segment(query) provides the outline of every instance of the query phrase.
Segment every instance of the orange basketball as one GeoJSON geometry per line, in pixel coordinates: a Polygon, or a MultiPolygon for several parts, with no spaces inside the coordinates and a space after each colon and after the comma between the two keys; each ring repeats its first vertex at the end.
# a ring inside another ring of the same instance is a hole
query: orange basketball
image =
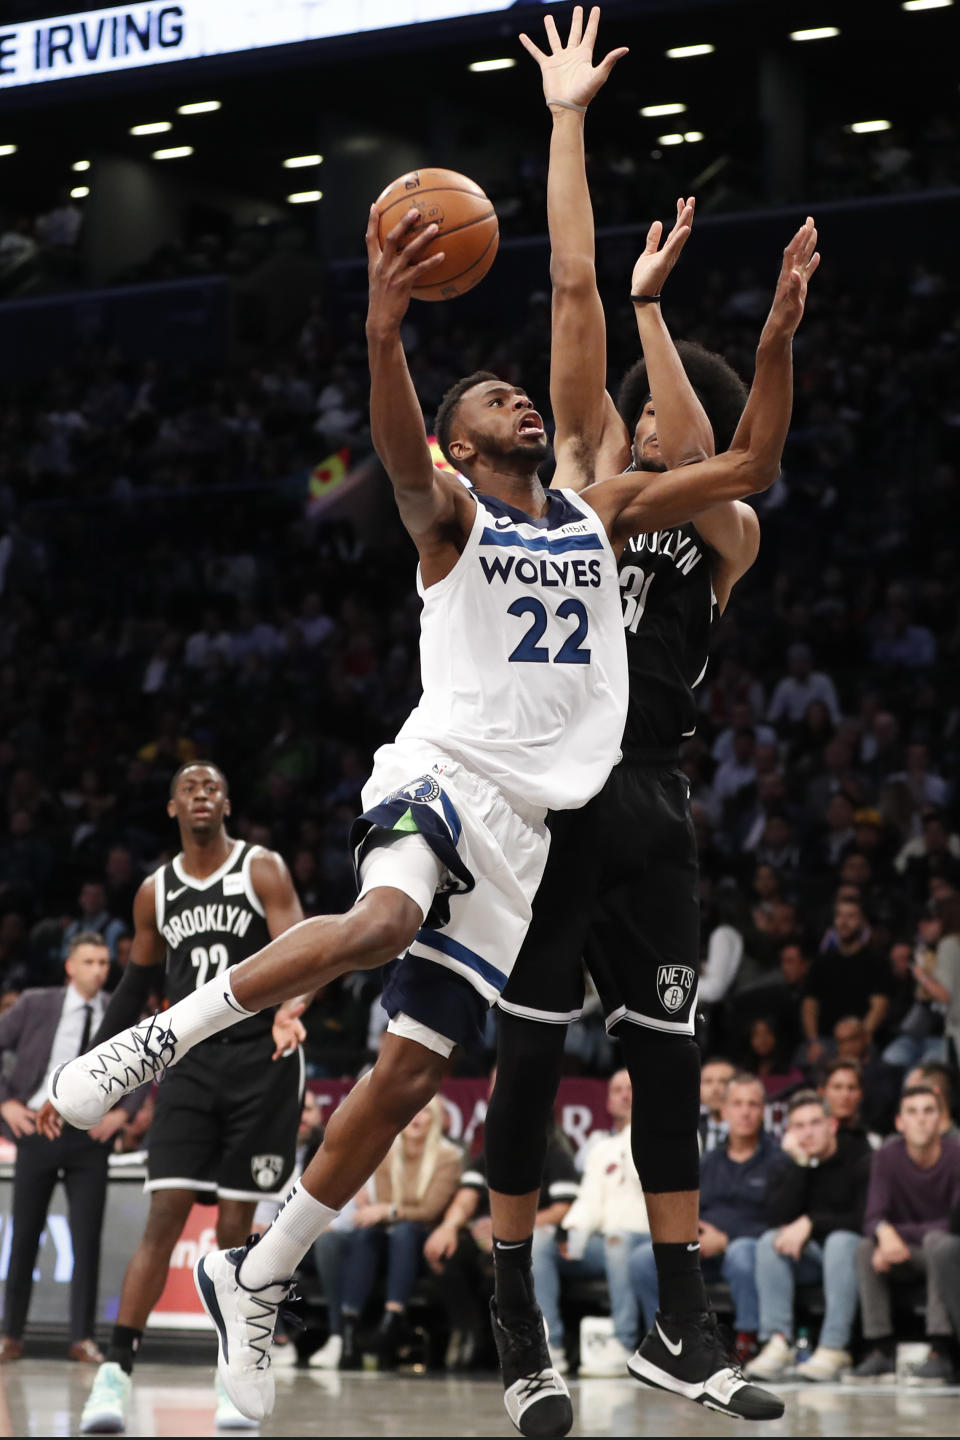
{"type": "Polygon", "coordinates": [[[438,234],[425,251],[423,258],[442,250],[445,257],[444,262],[429,274],[429,283],[414,289],[413,294],[417,299],[433,301],[449,299],[467,292],[485,276],[496,255],[499,242],[498,220],[493,206],[481,188],[465,176],[447,169],[425,168],[401,176],[385,189],[377,199],[380,244],[410,208],[416,208],[421,217],[412,235],[433,222],[439,226],[438,234]]]}

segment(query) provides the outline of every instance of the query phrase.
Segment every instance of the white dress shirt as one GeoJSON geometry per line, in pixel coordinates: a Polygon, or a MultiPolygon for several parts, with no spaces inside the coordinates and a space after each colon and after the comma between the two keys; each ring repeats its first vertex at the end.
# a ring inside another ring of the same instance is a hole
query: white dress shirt
{"type": "Polygon", "coordinates": [[[28,1105],[30,1109],[39,1109],[46,1102],[48,1081],[58,1066],[75,1058],[79,1052],[85,1024],[85,1006],[89,1003],[91,1007],[91,1024],[89,1035],[91,1040],[99,1028],[105,1009],[102,993],[98,993],[90,1002],[86,1001],[71,981],[66,988],[62,1013],[54,1038],[46,1071],[42,1083],[30,1098],[28,1105]]]}

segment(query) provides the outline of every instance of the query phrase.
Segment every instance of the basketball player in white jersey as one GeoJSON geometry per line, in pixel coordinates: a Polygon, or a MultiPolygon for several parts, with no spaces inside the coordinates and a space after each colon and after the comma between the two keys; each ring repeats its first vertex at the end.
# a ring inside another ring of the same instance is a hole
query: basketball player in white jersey
{"type": "MultiPolygon", "coordinates": [[[[71,1123],[87,1128],[127,1089],[178,1061],[195,1043],[263,1009],[352,970],[393,963],[383,992],[390,1023],[377,1063],[331,1119],[325,1140],[271,1226],[255,1244],[205,1257],[197,1266],[198,1290],[220,1337],[220,1375],[237,1408],[256,1420],[271,1412],[274,1396],[269,1350],[277,1316],[299,1259],[381,1161],[397,1134],[438,1090],[456,1044],[470,1042],[490,1001],[503,989],[522,941],[547,853],[546,808],[578,808],[599,791],[617,758],[628,685],[615,557],[628,535],[677,522],[706,505],[757,492],[776,478],[786,427],[783,415],[748,414],[740,448],[691,468],[655,476],[639,497],[633,476],[617,477],[583,492],[545,493],[537,474],[548,448],[542,421],[523,389],[486,374],[458,382],[445,405],[446,452],[470,484],[433,466],[399,331],[413,290],[442,258],[423,256],[436,231],[411,210],[380,246],[374,209],[366,233],[371,278],[367,330],[371,377],[371,428],[405,525],[419,552],[418,586],[423,597],[421,655],[424,695],[393,743],[378,751],[352,838],[361,896],[348,914],[308,919],[221,978],[58,1071],[51,1080],[51,1103],[71,1123]]],[[[518,1372],[513,1403],[518,1421],[530,1393],[549,1389],[557,1406],[570,1410],[565,1386],[550,1364],[542,1323],[538,1332],[508,1337],[518,1372]]]]}

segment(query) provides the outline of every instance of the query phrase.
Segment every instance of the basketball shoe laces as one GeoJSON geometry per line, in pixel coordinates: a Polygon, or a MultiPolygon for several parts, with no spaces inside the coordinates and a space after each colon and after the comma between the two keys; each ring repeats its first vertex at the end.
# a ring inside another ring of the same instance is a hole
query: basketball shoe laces
{"type": "Polygon", "coordinates": [[[171,1026],[162,1023],[160,1015],[156,1013],[127,1032],[128,1038],[115,1038],[98,1047],[89,1057],[89,1070],[105,1097],[109,1098],[115,1087],[124,1094],[150,1080],[160,1080],[176,1056],[177,1038],[171,1026]]]}
{"type": "Polygon", "coordinates": [[[285,1294],[281,1300],[268,1300],[256,1290],[246,1287],[240,1278],[239,1270],[243,1260],[260,1237],[252,1234],[243,1247],[230,1252],[230,1259],[234,1262],[237,1283],[252,1311],[242,1316],[246,1333],[246,1347],[258,1355],[254,1368],[261,1371],[269,1369],[271,1364],[270,1353],[278,1317],[283,1320],[284,1324],[299,1330],[306,1329],[303,1319],[290,1308],[291,1303],[300,1298],[295,1289],[295,1281],[273,1283],[286,1284],[285,1294]]]}
{"type": "Polygon", "coordinates": [[[716,1369],[730,1371],[734,1380],[746,1382],[742,1367],[742,1363],[737,1353],[735,1339],[732,1329],[728,1326],[720,1324],[715,1313],[707,1312],[697,1317],[693,1323],[697,1332],[716,1358],[722,1362],[716,1369]]]}
{"type": "MultiPolygon", "coordinates": [[[[543,1323],[541,1317],[512,1319],[509,1325],[505,1325],[498,1314],[498,1324],[507,1337],[512,1359],[522,1364],[526,1357],[525,1352],[533,1351],[533,1363],[538,1364],[541,1357],[536,1354],[536,1350],[543,1341],[543,1323]]],[[[518,1398],[524,1401],[535,1398],[540,1391],[553,1385],[552,1368],[548,1357],[546,1372],[541,1368],[522,1372],[519,1383],[518,1398]]]]}

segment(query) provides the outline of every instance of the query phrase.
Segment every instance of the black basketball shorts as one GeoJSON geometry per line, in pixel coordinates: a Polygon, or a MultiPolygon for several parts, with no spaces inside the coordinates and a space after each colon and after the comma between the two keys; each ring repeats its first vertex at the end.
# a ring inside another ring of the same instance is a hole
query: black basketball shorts
{"type": "Polygon", "coordinates": [[[272,1062],[273,1041],[270,1035],[235,1041],[216,1036],[202,1042],[166,1073],[158,1087],[155,1114],[149,1133],[146,1190],[183,1189],[195,1191],[199,1202],[214,1204],[220,1198],[255,1202],[265,1198],[281,1198],[294,1174],[296,1143],[305,1079],[303,1052],[299,1049],[292,1055],[272,1062]]]}
{"type": "Polygon", "coordinates": [[[615,768],[603,791],[584,808],[551,815],[551,847],[545,875],[534,901],[532,924],[499,1004],[508,1013],[547,1023],[568,1023],[580,1016],[584,1002],[584,964],[588,968],[599,994],[608,1033],[628,1022],[665,1035],[693,1036],[699,959],[699,885],[696,846],[687,778],[672,764],[623,762],[615,768]]]}

